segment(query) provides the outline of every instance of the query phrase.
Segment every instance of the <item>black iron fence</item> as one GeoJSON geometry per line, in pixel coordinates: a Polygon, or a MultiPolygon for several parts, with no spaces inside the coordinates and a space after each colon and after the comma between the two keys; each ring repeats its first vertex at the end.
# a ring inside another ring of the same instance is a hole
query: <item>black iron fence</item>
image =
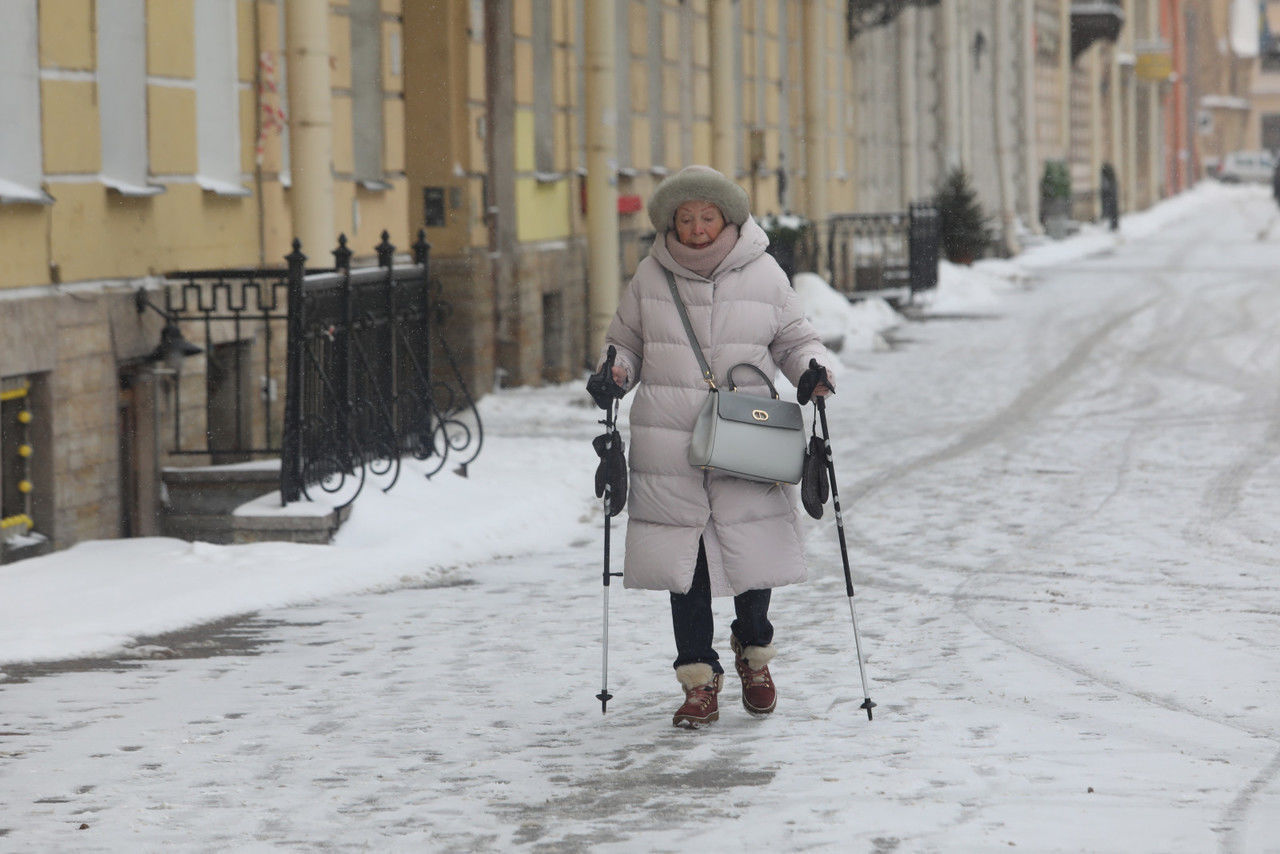
{"type": "Polygon", "coordinates": [[[833,288],[849,296],[878,291],[899,290],[910,300],[918,292],[934,288],[937,284],[939,253],[939,225],[937,208],[927,203],[911,203],[907,212],[837,214],[828,218],[827,263],[833,288]]]}
{"type": "Polygon", "coordinates": [[[372,475],[388,490],[397,482],[403,455],[431,461],[428,478],[454,460],[461,474],[480,452],[484,435],[477,410],[440,327],[450,311],[427,272],[429,247],[420,231],[410,264],[395,264],[395,248],[384,231],[375,267],[353,269],[345,236],[333,252],[335,267],[309,270],[297,239],[286,268],[196,271],[167,274],[163,312],[176,327],[202,326],[207,366],[203,409],[182,402],[180,382],[174,382],[174,454],[206,455],[215,463],[279,455],[282,502],[296,501],[317,487],[352,502],[372,475]]]}

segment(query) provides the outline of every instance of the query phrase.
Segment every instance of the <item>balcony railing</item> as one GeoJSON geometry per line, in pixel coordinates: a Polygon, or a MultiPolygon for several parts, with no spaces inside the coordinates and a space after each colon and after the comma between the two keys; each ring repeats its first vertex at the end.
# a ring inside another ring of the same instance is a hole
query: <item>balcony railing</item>
{"type": "Polygon", "coordinates": [[[1071,7],[1071,49],[1073,61],[1085,50],[1099,40],[1116,41],[1124,22],[1123,5],[1117,0],[1073,0],[1071,7]]]}

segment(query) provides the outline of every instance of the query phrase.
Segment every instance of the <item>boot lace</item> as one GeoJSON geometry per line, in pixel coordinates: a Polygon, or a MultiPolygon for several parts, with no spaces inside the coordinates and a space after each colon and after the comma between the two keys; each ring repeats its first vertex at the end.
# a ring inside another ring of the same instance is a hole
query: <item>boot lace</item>
{"type": "Polygon", "coordinates": [[[707,709],[715,699],[716,692],[714,683],[692,688],[687,691],[686,696],[686,706],[693,704],[696,705],[703,711],[707,709]]]}

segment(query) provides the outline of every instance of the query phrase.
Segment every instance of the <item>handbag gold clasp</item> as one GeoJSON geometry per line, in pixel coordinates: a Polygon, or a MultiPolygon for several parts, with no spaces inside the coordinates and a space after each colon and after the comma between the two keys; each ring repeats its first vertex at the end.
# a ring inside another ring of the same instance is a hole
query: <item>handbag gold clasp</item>
{"type": "Polygon", "coordinates": [[[760,422],[765,422],[769,420],[769,415],[767,411],[758,409],[754,409],[751,413],[753,419],[760,422]]]}

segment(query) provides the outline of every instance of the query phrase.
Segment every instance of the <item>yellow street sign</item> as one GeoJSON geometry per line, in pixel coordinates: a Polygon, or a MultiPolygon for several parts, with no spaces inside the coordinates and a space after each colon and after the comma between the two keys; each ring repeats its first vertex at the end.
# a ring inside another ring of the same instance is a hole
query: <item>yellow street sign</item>
{"type": "Polygon", "coordinates": [[[1150,82],[1162,82],[1168,80],[1172,73],[1172,63],[1171,54],[1167,51],[1152,51],[1150,52],[1141,52],[1136,55],[1135,70],[1136,75],[1139,80],[1150,82]]]}

